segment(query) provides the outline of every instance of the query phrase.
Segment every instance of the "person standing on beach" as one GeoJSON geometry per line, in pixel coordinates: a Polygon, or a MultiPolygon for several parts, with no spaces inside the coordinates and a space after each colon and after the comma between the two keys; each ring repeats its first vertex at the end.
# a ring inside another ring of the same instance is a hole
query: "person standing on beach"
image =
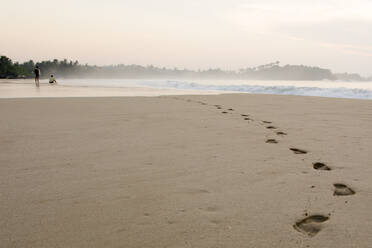
{"type": "Polygon", "coordinates": [[[38,88],[39,86],[39,82],[40,74],[40,70],[38,66],[36,66],[35,70],[34,68],[35,79],[35,83],[38,88]]]}

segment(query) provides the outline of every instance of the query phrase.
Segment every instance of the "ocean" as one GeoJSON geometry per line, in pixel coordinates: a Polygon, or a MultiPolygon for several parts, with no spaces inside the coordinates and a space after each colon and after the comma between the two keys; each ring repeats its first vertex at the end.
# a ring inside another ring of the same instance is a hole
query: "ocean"
{"type": "Polygon", "coordinates": [[[100,87],[141,87],[161,89],[169,89],[181,91],[187,90],[191,90],[199,94],[203,92],[212,91],[218,93],[242,93],[265,94],[294,95],[305,96],[333,97],[340,98],[365,99],[372,99],[372,82],[350,82],[328,81],[272,81],[250,80],[179,80],[171,79],[167,80],[153,79],[155,80],[147,79],[64,79],[59,79],[58,82],[60,85],[73,86],[83,86],[87,87],[91,86],[100,87]]]}

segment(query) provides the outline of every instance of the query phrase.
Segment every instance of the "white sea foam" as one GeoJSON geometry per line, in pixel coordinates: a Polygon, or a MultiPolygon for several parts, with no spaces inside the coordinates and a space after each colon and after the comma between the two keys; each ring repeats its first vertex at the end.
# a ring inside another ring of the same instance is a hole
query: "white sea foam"
{"type": "Polygon", "coordinates": [[[344,82],[322,81],[255,81],[233,80],[151,80],[137,79],[133,80],[123,79],[91,79],[67,80],[60,81],[64,85],[113,87],[147,87],[159,89],[176,89],[181,91],[188,90],[192,90],[199,93],[205,91],[216,91],[221,93],[232,92],[241,92],[259,94],[270,94],[290,95],[313,96],[345,98],[366,99],[372,99],[372,82],[344,82]]]}
{"type": "Polygon", "coordinates": [[[174,88],[185,90],[186,89],[222,91],[237,92],[242,92],[260,94],[269,94],[292,95],[311,96],[332,97],[345,98],[368,99],[372,99],[372,90],[360,88],[333,87],[329,88],[313,87],[301,87],[290,85],[242,85],[208,85],[196,83],[183,82],[177,81],[169,81],[161,83],[143,83],[149,86],[155,87],[174,88]]]}

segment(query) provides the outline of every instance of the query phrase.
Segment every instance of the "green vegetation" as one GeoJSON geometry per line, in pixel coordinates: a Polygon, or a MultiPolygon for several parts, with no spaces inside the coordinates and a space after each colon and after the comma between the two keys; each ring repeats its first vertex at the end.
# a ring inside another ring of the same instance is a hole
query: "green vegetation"
{"type": "Polygon", "coordinates": [[[176,68],[172,69],[155,67],[154,66],[126,65],[96,66],[78,64],[78,61],[59,60],[36,62],[31,60],[22,64],[12,62],[12,60],[5,56],[0,56],[0,78],[29,78],[33,77],[33,69],[37,64],[41,71],[41,77],[45,78],[53,74],[60,78],[141,78],[188,78],[211,79],[245,79],[268,80],[332,80],[363,81],[372,80],[372,78],[364,78],[357,74],[333,74],[330,70],[317,67],[313,67],[301,65],[287,65],[281,66],[279,61],[272,63],[251,68],[246,68],[235,71],[227,71],[219,69],[200,70],[196,71],[184,69],[181,70],[176,68]]]}
{"type": "Polygon", "coordinates": [[[26,62],[22,64],[17,63],[13,63],[10,59],[5,56],[1,56],[0,59],[0,78],[12,78],[27,77],[31,77],[34,66],[34,65],[33,61],[26,62]]]}

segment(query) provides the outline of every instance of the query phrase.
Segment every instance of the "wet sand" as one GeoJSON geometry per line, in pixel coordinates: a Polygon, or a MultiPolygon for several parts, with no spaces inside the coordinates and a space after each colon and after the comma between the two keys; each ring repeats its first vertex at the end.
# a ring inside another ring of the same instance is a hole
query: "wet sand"
{"type": "Polygon", "coordinates": [[[272,95],[229,94],[209,96],[113,97],[87,98],[64,98],[0,99],[0,224],[0,247],[221,247],[371,247],[372,165],[372,101],[272,95]]]}
{"type": "Polygon", "coordinates": [[[33,79],[16,79],[14,80],[0,79],[0,98],[40,98],[63,97],[103,97],[124,96],[128,97],[139,96],[150,96],[173,95],[201,95],[219,94],[222,92],[214,91],[182,90],[176,89],[159,89],[148,87],[111,87],[64,85],[59,83],[55,84],[49,84],[47,80],[41,80],[39,88],[35,86],[33,79]]]}

